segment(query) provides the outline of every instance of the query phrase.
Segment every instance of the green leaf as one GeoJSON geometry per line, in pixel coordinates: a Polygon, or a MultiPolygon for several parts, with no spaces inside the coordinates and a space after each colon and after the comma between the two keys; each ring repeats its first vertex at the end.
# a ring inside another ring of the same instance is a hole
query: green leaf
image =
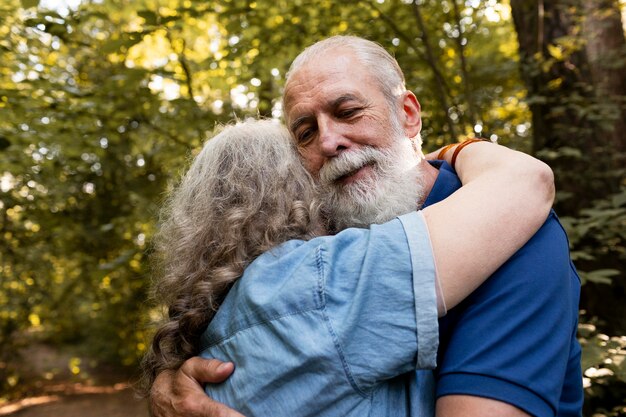
{"type": "Polygon", "coordinates": [[[614,371],[617,378],[626,383],[626,355],[622,354],[618,354],[612,357],[613,364],[612,368],[614,371]]]}
{"type": "Polygon", "coordinates": [[[101,50],[105,53],[111,53],[126,49],[142,41],[144,36],[150,33],[150,30],[145,32],[136,32],[124,33],[120,38],[109,40],[102,46],[101,50]]]}
{"type": "Polygon", "coordinates": [[[582,158],[583,156],[582,152],[580,149],[572,147],[564,146],[557,149],[561,156],[562,156],[574,158],[582,158]]]}
{"type": "Polygon", "coordinates": [[[562,60],[564,58],[562,48],[559,46],[550,44],[546,46],[550,55],[558,60],[562,60]]]}
{"type": "Polygon", "coordinates": [[[596,331],[597,329],[595,325],[587,323],[579,323],[578,326],[578,332],[579,336],[585,339],[589,339],[596,331]]]}
{"type": "Polygon", "coordinates": [[[587,344],[582,345],[582,352],[581,365],[583,372],[591,367],[595,367],[601,364],[607,356],[606,348],[599,345],[596,340],[592,340],[587,344]]]}
{"type": "Polygon", "coordinates": [[[7,138],[0,136],[0,150],[3,150],[7,148],[11,145],[11,143],[7,138]]]}
{"type": "Polygon", "coordinates": [[[573,261],[581,260],[585,260],[590,261],[594,260],[596,258],[594,256],[583,251],[571,251],[570,256],[573,261]]]}
{"type": "Polygon", "coordinates": [[[22,6],[23,8],[27,9],[32,7],[36,7],[38,6],[40,1],[38,0],[21,0],[22,6]]]}
{"type": "Polygon", "coordinates": [[[65,25],[54,23],[46,23],[46,32],[49,33],[54,36],[62,37],[63,35],[67,33],[67,29],[65,25]]]}
{"type": "Polygon", "coordinates": [[[616,207],[620,207],[626,205],[626,192],[622,192],[622,193],[617,194],[612,197],[612,204],[616,207]]]}
{"type": "Polygon", "coordinates": [[[158,21],[158,17],[157,14],[151,11],[147,10],[142,10],[137,13],[137,14],[144,19],[146,24],[149,25],[157,25],[158,21]]]}
{"type": "Polygon", "coordinates": [[[612,277],[620,274],[620,271],[613,269],[601,269],[592,271],[589,272],[579,271],[582,280],[596,283],[601,284],[605,284],[610,285],[612,282],[612,277]]]}
{"type": "Polygon", "coordinates": [[[119,267],[128,262],[137,251],[135,250],[127,250],[122,252],[118,257],[110,262],[99,265],[98,268],[101,270],[113,270],[119,267]]]}

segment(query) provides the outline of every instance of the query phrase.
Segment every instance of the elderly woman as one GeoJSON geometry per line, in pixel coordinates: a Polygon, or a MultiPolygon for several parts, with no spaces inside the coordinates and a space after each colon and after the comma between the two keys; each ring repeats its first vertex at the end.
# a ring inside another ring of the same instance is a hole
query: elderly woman
{"type": "Polygon", "coordinates": [[[347,229],[333,236],[325,236],[323,209],[318,202],[314,182],[302,165],[285,129],[270,121],[251,121],[227,127],[207,142],[168,201],[157,241],[163,272],[154,286],[157,299],[168,308],[168,319],[159,327],[144,365],[149,385],[160,371],[178,368],[185,359],[199,354],[238,364],[234,373],[225,383],[207,386],[208,395],[249,416],[325,416],[408,415],[410,411],[401,407],[405,385],[393,378],[418,368],[434,368],[437,343],[436,318],[471,293],[533,235],[549,213],[554,191],[548,167],[526,155],[491,144],[472,144],[457,156],[456,166],[464,186],[445,201],[367,229],[347,229]]]}

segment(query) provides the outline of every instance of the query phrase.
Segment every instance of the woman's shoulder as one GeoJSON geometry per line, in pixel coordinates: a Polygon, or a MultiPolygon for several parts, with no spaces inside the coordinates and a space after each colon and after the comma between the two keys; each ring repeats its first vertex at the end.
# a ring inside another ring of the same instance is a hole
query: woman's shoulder
{"type": "Polygon", "coordinates": [[[242,277],[235,282],[204,334],[202,340],[202,347],[213,345],[245,329],[268,322],[280,317],[320,308],[321,302],[319,283],[319,254],[320,242],[292,240],[261,255],[246,268],[242,277]]]}

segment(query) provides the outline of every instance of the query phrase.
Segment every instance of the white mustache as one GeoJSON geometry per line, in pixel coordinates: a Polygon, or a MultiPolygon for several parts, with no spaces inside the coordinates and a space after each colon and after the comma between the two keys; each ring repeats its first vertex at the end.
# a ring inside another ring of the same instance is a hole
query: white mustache
{"type": "Polygon", "coordinates": [[[367,165],[376,163],[380,161],[382,156],[382,152],[370,146],[354,151],[344,151],[338,156],[331,159],[323,165],[319,172],[320,178],[321,185],[330,185],[340,178],[357,170],[367,165]]]}

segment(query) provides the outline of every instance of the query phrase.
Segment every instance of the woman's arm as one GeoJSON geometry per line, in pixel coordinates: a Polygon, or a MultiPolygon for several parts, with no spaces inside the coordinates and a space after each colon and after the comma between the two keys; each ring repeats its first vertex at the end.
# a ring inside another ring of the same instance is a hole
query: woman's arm
{"type": "MultiPolygon", "coordinates": [[[[552,171],[546,164],[528,155],[486,142],[478,142],[465,147],[458,155],[455,166],[463,187],[446,199],[423,210],[428,227],[445,304],[450,309],[466,297],[503,264],[534,235],[547,218],[554,199],[554,180],[552,171]]],[[[454,152],[447,152],[445,156],[449,162],[454,152]]]]}

